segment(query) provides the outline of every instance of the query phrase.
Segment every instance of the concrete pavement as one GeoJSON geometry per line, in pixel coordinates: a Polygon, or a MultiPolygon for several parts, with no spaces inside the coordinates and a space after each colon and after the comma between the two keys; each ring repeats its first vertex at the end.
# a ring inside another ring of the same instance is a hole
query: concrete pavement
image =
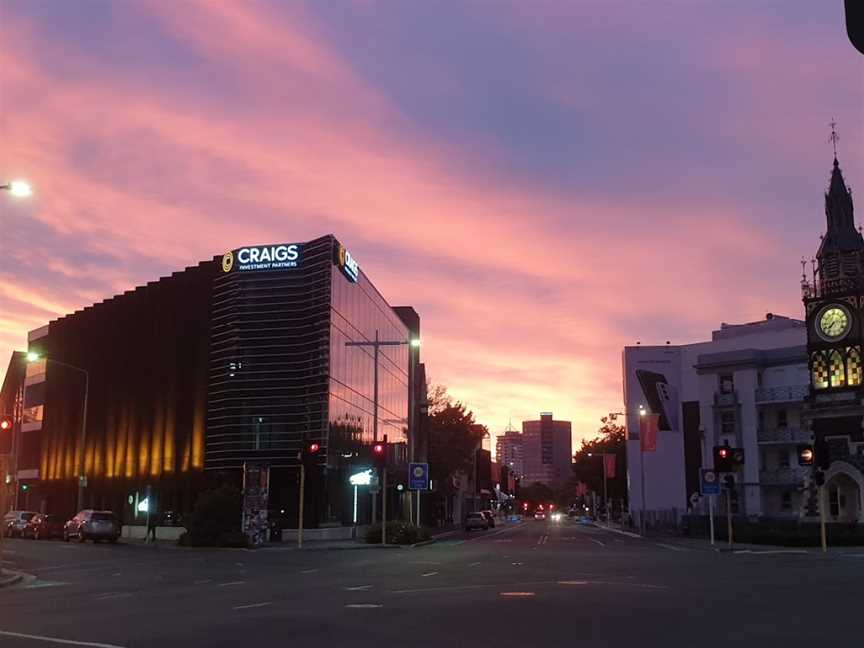
{"type": "Polygon", "coordinates": [[[523,525],[469,534],[458,532],[425,547],[399,551],[297,551],[287,547],[253,551],[65,544],[60,542],[11,541],[4,558],[37,579],[0,591],[0,646],[11,648],[57,645],[54,639],[108,646],[235,646],[250,642],[271,646],[470,646],[664,646],[811,646],[830,640],[859,644],[858,616],[864,559],[838,554],[724,554],[682,543],[633,538],[592,527],[529,521],[523,525]]]}

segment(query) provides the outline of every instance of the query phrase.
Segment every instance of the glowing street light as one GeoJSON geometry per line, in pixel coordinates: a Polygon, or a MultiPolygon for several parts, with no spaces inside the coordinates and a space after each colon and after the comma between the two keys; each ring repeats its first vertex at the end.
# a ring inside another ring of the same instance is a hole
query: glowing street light
{"type": "Polygon", "coordinates": [[[8,190],[12,196],[19,198],[25,198],[31,196],[33,192],[29,183],[23,180],[13,180],[13,181],[0,185],[0,190],[8,190]]]}

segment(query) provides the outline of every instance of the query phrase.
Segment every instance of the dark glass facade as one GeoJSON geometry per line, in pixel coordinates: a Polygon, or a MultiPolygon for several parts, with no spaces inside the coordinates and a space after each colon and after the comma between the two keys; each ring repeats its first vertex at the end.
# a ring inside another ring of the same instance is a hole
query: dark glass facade
{"type": "MultiPolygon", "coordinates": [[[[21,467],[31,476],[30,507],[62,514],[74,512],[84,389],[83,373],[60,365],[68,362],[89,372],[87,432],[83,452],[87,479],[85,505],[118,510],[127,521],[136,517],[134,499],[151,487],[159,510],[189,511],[199,490],[222,483],[241,484],[244,461],[270,466],[270,507],[291,524],[297,524],[299,453],[304,441],[317,441],[322,449],[306,480],[306,526],[352,523],[354,494],[347,477],[369,465],[369,448],[374,436],[374,348],[345,344],[379,340],[408,343],[408,328],[368,280],[332,235],[308,242],[237,250],[54,321],[29,346],[51,360],[29,369],[24,409],[43,419],[24,426],[21,467]]],[[[391,462],[405,462],[409,403],[409,346],[402,344],[379,348],[379,435],[394,444],[391,462]]],[[[371,499],[363,492],[358,501],[358,521],[368,520],[371,499]]]]}

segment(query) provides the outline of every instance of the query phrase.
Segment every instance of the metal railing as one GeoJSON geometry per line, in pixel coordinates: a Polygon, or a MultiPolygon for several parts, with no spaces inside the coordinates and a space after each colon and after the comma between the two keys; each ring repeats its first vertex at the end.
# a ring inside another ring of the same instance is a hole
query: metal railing
{"type": "Polygon", "coordinates": [[[799,428],[785,427],[783,428],[770,428],[757,430],[757,443],[801,443],[810,441],[810,432],[799,428]]]}
{"type": "Polygon", "coordinates": [[[758,403],[775,402],[785,402],[803,401],[807,396],[809,392],[809,385],[781,385],[783,386],[765,387],[760,387],[755,390],[755,401],[758,403]]]}

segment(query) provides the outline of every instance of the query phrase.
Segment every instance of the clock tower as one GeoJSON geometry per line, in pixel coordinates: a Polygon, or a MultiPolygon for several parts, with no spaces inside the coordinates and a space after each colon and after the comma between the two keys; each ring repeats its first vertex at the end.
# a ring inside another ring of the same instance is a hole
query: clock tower
{"type": "MultiPolygon", "coordinates": [[[[864,522],[864,437],[861,432],[864,421],[864,394],[862,352],[864,345],[864,238],[855,225],[852,196],[846,184],[835,152],[829,187],[825,195],[826,230],[815,258],[812,279],[801,278],[807,328],[807,350],[810,375],[810,387],[804,417],[813,435],[816,462],[805,515],[817,515],[822,501],[829,522],[864,522]],[[821,497],[814,485],[824,483],[824,491],[821,497]]],[[[832,130],[832,141],[837,139],[832,130]]]]}

